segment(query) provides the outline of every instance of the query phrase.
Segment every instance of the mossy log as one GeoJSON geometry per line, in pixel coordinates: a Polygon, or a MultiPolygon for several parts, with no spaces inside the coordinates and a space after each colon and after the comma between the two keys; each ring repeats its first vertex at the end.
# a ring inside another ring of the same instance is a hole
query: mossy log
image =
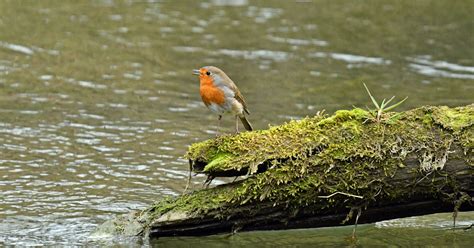
{"type": "Polygon", "coordinates": [[[386,113],[377,121],[370,112],[360,109],[338,111],[332,116],[319,115],[262,130],[222,136],[192,145],[186,155],[194,172],[206,174],[210,177],[222,177],[245,176],[242,180],[206,189],[198,190],[178,197],[161,200],[144,210],[107,222],[101,229],[123,234],[134,235],[142,234],[154,236],[189,235],[203,235],[244,230],[262,230],[330,226],[352,224],[359,213],[358,223],[365,223],[394,218],[462,209],[473,210],[474,182],[473,178],[474,166],[474,105],[454,108],[444,107],[423,107],[400,113],[386,113]]]}

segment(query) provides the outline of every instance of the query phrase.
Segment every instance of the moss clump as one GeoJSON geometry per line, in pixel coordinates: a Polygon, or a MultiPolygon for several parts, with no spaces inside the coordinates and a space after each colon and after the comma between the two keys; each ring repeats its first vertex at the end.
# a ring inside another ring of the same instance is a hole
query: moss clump
{"type": "Polygon", "coordinates": [[[219,152],[221,153],[216,153],[211,159],[210,163],[208,163],[205,167],[203,171],[206,172],[211,172],[215,170],[215,168],[219,168],[228,161],[232,159],[233,159],[234,155],[230,153],[226,152],[219,152]]]}
{"type": "Polygon", "coordinates": [[[251,132],[246,132],[233,136],[221,136],[211,141],[195,144],[191,146],[186,156],[189,159],[198,163],[204,163],[208,165],[203,170],[208,174],[217,174],[227,171],[246,171],[252,174],[256,172],[259,165],[265,162],[274,163],[278,162],[277,160],[283,157],[298,157],[302,150],[309,150],[313,149],[320,143],[324,141],[324,137],[314,135],[318,127],[318,121],[323,120],[322,115],[297,121],[292,121],[284,125],[271,128],[267,130],[251,132]],[[314,140],[316,138],[321,140],[314,140]]]}
{"type": "MultiPolygon", "coordinates": [[[[429,164],[439,162],[454,141],[467,135],[465,144],[472,144],[472,131],[474,105],[459,108],[437,107],[424,107],[405,112],[403,114],[387,113],[388,116],[398,116],[389,122],[375,123],[370,121],[370,113],[361,109],[345,110],[337,111],[333,116],[318,116],[290,122],[267,130],[241,133],[240,135],[219,137],[212,142],[206,141],[198,146],[192,146],[186,156],[192,160],[198,160],[192,154],[205,154],[198,149],[217,151],[220,156],[198,157],[206,163],[203,172],[210,175],[217,174],[223,171],[249,169],[250,174],[258,171],[254,167],[265,162],[270,168],[263,173],[258,174],[237,185],[232,185],[233,190],[226,193],[226,197],[220,197],[222,201],[240,204],[252,201],[293,201],[311,203],[319,200],[316,195],[329,194],[338,191],[359,195],[369,199],[375,194],[373,184],[383,185],[383,179],[369,176],[381,172],[385,175],[391,177],[404,167],[406,156],[410,153],[416,154],[422,164],[423,156],[431,156],[431,160],[424,159],[429,164]],[[445,133],[439,129],[433,129],[434,124],[457,133],[445,133]],[[309,188],[312,193],[308,195],[309,188]]],[[[386,193],[394,198],[397,192],[386,193]]],[[[438,163],[436,169],[444,164],[438,163]]]]}
{"type": "Polygon", "coordinates": [[[369,118],[370,118],[370,113],[364,110],[359,108],[356,108],[352,110],[341,110],[337,111],[334,115],[324,119],[318,122],[318,125],[321,126],[329,125],[333,125],[337,123],[345,123],[345,121],[350,120],[365,120],[369,118]]]}
{"type": "Polygon", "coordinates": [[[474,147],[474,104],[472,104],[467,106],[454,108],[450,108],[445,106],[439,107],[429,107],[424,109],[431,114],[434,123],[441,126],[446,129],[453,131],[453,135],[457,137],[464,148],[466,154],[471,154],[471,157],[467,157],[472,166],[474,159],[472,155],[474,147]]]}
{"type": "Polygon", "coordinates": [[[209,159],[215,157],[218,151],[215,145],[217,144],[217,140],[205,140],[207,141],[192,144],[188,150],[188,154],[186,155],[190,158],[191,157],[196,161],[209,161],[209,159]]]}
{"type": "Polygon", "coordinates": [[[474,104],[469,106],[454,108],[450,108],[445,106],[436,108],[431,108],[433,120],[437,123],[441,125],[445,128],[458,132],[467,127],[471,127],[474,123],[474,104]]]}
{"type": "Polygon", "coordinates": [[[193,194],[187,194],[180,197],[176,199],[174,198],[169,198],[161,201],[154,205],[149,210],[154,216],[158,216],[171,210],[184,212],[188,213],[203,212],[218,207],[222,207],[222,202],[225,201],[226,195],[231,192],[230,188],[224,187],[216,187],[218,188],[208,189],[198,191],[193,194]]]}
{"type": "MultiPolygon", "coordinates": [[[[188,159],[203,166],[198,172],[214,176],[229,172],[245,171],[253,176],[239,182],[198,191],[176,198],[161,201],[143,212],[143,216],[150,216],[146,222],[150,225],[160,216],[170,212],[181,213],[198,218],[203,215],[210,214],[215,218],[231,218],[242,213],[235,213],[236,206],[246,206],[254,210],[244,214],[249,217],[258,212],[258,206],[263,203],[281,207],[289,211],[298,210],[304,206],[311,206],[315,209],[331,209],[357,205],[362,201],[367,205],[393,199],[403,199],[416,194],[438,196],[440,187],[427,187],[434,182],[427,180],[405,181],[392,179],[399,177],[400,171],[418,174],[422,177],[431,170],[442,169],[452,144],[466,145],[464,154],[458,158],[472,165],[473,123],[473,105],[458,108],[438,107],[424,107],[405,112],[401,114],[385,113],[398,118],[385,118],[391,122],[371,122],[369,112],[359,109],[338,111],[332,116],[317,116],[294,121],[262,131],[246,132],[231,136],[223,136],[192,145],[186,155],[188,159]],[[408,159],[420,161],[416,168],[405,166],[408,159]],[[266,171],[257,171],[258,165],[266,164],[266,171]],[[417,184],[407,195],[406,186],[417,184]],[[345,192],[331,197],[324,197],[337,192],[345,192]],[[427,186],[419,188],[420,183],[427,186]]],[[[447,185],[454,182],[448,177],[444,180],[447,185]]]]}

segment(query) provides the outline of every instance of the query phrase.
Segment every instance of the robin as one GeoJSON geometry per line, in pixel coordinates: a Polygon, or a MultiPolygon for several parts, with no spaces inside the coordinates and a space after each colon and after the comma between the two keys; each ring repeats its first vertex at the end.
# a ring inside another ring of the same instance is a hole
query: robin
{"type": "Polygon", "coordinates": [[[238,119],[240,119],[247,131],[252,131],[252,126],[246,118],[245,114],[249,114],[246,102],[239,90],[232,80],[219,68],[212,66],[206,66],[199,69],[193,70],[193,74],[199,75],[200,83],[200,92],[201,98],[205,105],[212,111],[218,114],[218,130],[220,125],[220,121],[223,113],[230,112],[235,115],[236,123],[235,130],[238,134],[238,119]]]}

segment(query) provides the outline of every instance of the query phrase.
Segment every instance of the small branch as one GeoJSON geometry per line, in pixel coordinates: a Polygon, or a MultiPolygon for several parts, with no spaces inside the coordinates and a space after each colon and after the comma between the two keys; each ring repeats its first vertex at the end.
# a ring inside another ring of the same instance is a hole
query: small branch
{"type": "Polygon", "coordinates": [[[340,191],[333,193],[327,196],[318,196],[318,198],[322,198],[327,199],[333,197],[335,195],[340,194],[356,198],[363,199],[363,196],[356,195],[343,192],[338,192],[340,191]]]}
{"type": "Polygon", "coordinates": [[[434,171],[435,170],[431,171],[424,176],[424,177],[417,181],[414,185],[414,187],[418,185],[418,184],[429,176],[434,172],[434,171]]]}

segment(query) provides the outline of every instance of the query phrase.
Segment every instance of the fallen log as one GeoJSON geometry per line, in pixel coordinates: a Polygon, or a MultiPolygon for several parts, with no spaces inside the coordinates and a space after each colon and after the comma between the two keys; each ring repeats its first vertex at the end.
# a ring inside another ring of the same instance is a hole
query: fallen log
{"type": "Polygon", "coordinates": [[[207,174],[210,178],[219,177],[247,176],[242,180],[206,189],[199,190],[174,198],[162,199],[143,211],[129,214],[107,222],[99,228],[97,233],[112,233],[126,235],[172,236],[177,235],[206,235],[226,232],[316,227],[353,224],[355,219],[360,223],[366,223],[395,218],[448,211],[473,210],[474,182],[473,178],[474,166],[474,105],[454,108],[444,107],[423,107],[400,113],[385,113],[383,117],[375,119],[368,111],[358,109],[337,111],[333,116],[319,115],[263,130],[223,136],[192,145],[186,155],[194,172],[207,174]]]}

